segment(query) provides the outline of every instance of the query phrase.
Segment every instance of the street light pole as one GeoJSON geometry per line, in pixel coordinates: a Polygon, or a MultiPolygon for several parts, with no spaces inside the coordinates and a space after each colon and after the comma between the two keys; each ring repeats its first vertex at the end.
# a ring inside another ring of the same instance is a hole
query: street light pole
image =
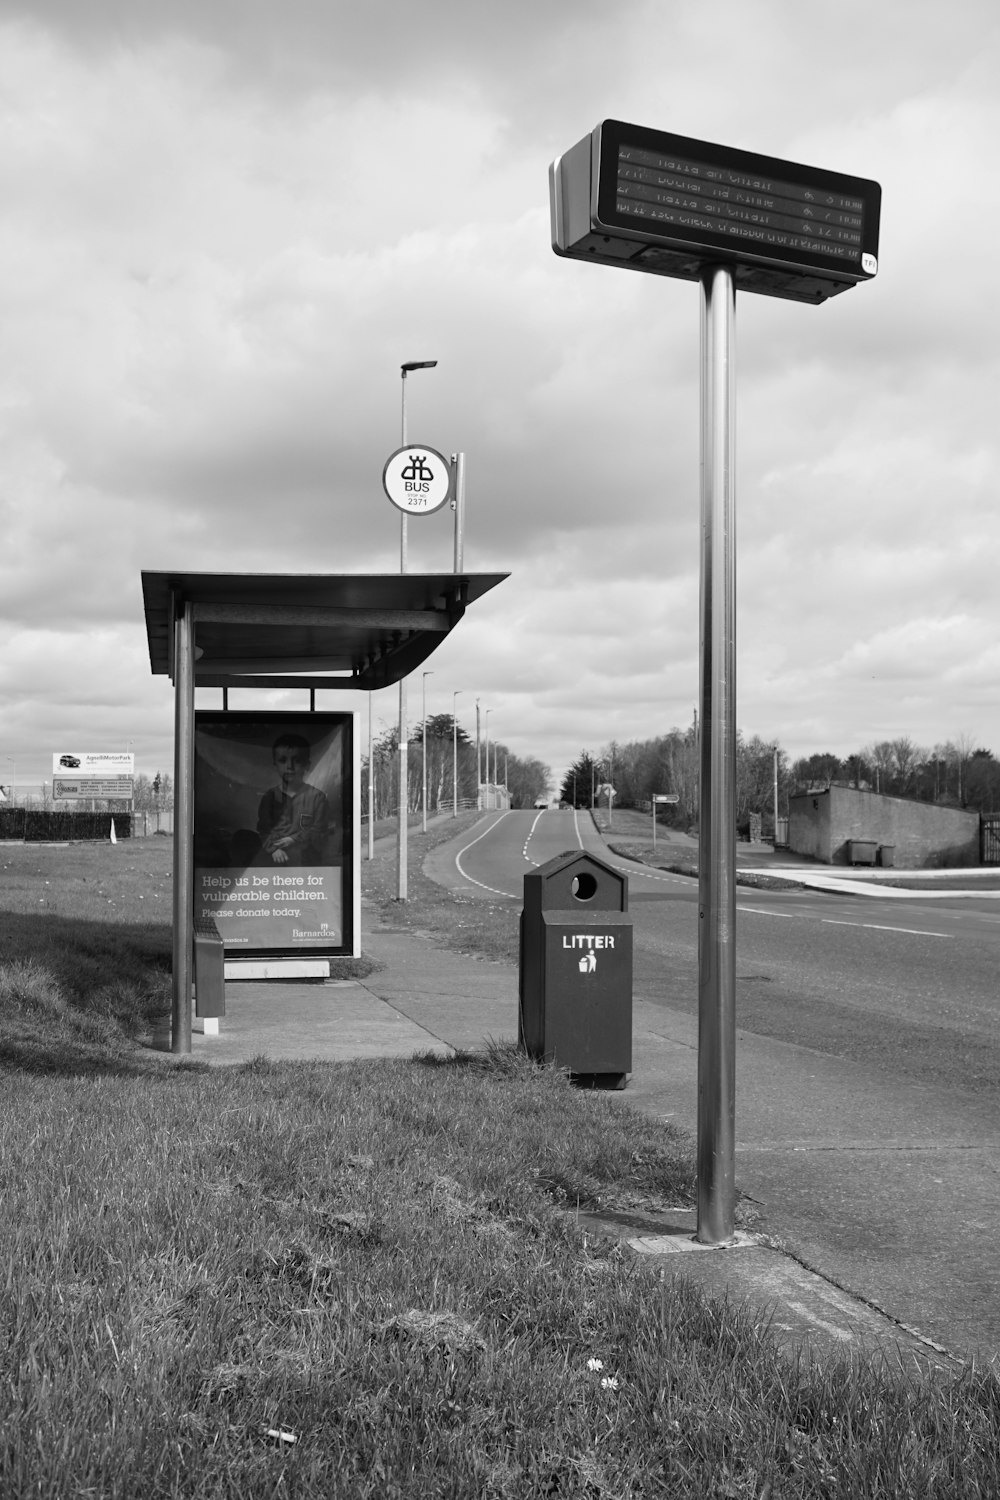
{"type": "MultiPolygon", "coordinates": [[[[399,706],[398,747],[399,769],[397,885],[397,898],[401,901],[407,900],[408,889],[407,848],[408,767],[407,762],[407,713],[406,680],[404,676],[399,683],[399,706]]],[[[414,370],[436,367],[437,360],[405,362],[401,366],[401,446],[405,448],[407,441],[406,388],[406,375],[414,370]]],[[[400,572],[407,572],[407,515],[404,510],[401,514],[400,545],[400,572]]]]}
{"type": "Polygon", "coordinates": [[[427,827],[427,796],[428,792],[427,773],[427,739],[426,716],[426,677],[433,674],[432,670],[422,672],[422,815],[422,830],[426,835],[427,827]]]}
{"type": "Polygon", "coordinates": [[[458,774],[457,735],[456,700],[463,690],[453,690],[453,697],[453,817],[457,817],[457,806],[458,798],[457,794],[458,774]]]}

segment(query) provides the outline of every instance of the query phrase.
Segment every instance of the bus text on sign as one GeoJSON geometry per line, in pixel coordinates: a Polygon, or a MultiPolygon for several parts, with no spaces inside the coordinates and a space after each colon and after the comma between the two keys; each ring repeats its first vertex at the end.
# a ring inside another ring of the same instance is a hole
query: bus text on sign
{"type": "Polygon", "coordinates": [[[697,281],[707,266],[731,265],[736,289],[818,304],[862,281],[870,280],[877,272],[881,189],[876,182],[607,119],[550,167],[550,199],[553,250],[563,256],[697,281]]]}

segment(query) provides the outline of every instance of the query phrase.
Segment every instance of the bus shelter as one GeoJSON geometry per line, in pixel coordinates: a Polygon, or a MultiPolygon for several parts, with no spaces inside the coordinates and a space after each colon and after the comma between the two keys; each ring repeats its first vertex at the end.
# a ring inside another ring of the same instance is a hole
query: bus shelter
{"type": "Polygon", "coordinates": [[[505,573],[367,574],[254,574],[142,571],[142,586],[151,671],[171,678],[175,697],[173,944],[171,1048],[177,1054],[191,1051],[194,918],[194,833],[195,690],[199,687],[221,688],[223,711],[228,710],[228,689],[307,689],[314,709],[316,691],[375,691],[395,684],[421,666],[461,620],[467,607],[509,576],[505,573]]]}

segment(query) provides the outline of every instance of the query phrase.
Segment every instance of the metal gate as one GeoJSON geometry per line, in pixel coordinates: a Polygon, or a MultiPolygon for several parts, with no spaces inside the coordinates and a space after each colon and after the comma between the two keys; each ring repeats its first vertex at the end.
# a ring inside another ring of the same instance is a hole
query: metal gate
{"type": "Polygon", "coordinates": [[[981,815],[980,830],[980,856],[982,865],[1000,865],[1000,814],[981,815]]]}

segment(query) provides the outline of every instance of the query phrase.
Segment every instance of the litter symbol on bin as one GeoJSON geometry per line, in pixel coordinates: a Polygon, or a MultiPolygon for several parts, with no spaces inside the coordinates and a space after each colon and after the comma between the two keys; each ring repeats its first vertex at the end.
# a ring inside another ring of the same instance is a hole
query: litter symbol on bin
{"type": "Polygon", "coordinates": [[[596,969],[596,958],[594,953],[590,951],[579,960],[579,969],[581,973],[593,973],[596,969]]]}

